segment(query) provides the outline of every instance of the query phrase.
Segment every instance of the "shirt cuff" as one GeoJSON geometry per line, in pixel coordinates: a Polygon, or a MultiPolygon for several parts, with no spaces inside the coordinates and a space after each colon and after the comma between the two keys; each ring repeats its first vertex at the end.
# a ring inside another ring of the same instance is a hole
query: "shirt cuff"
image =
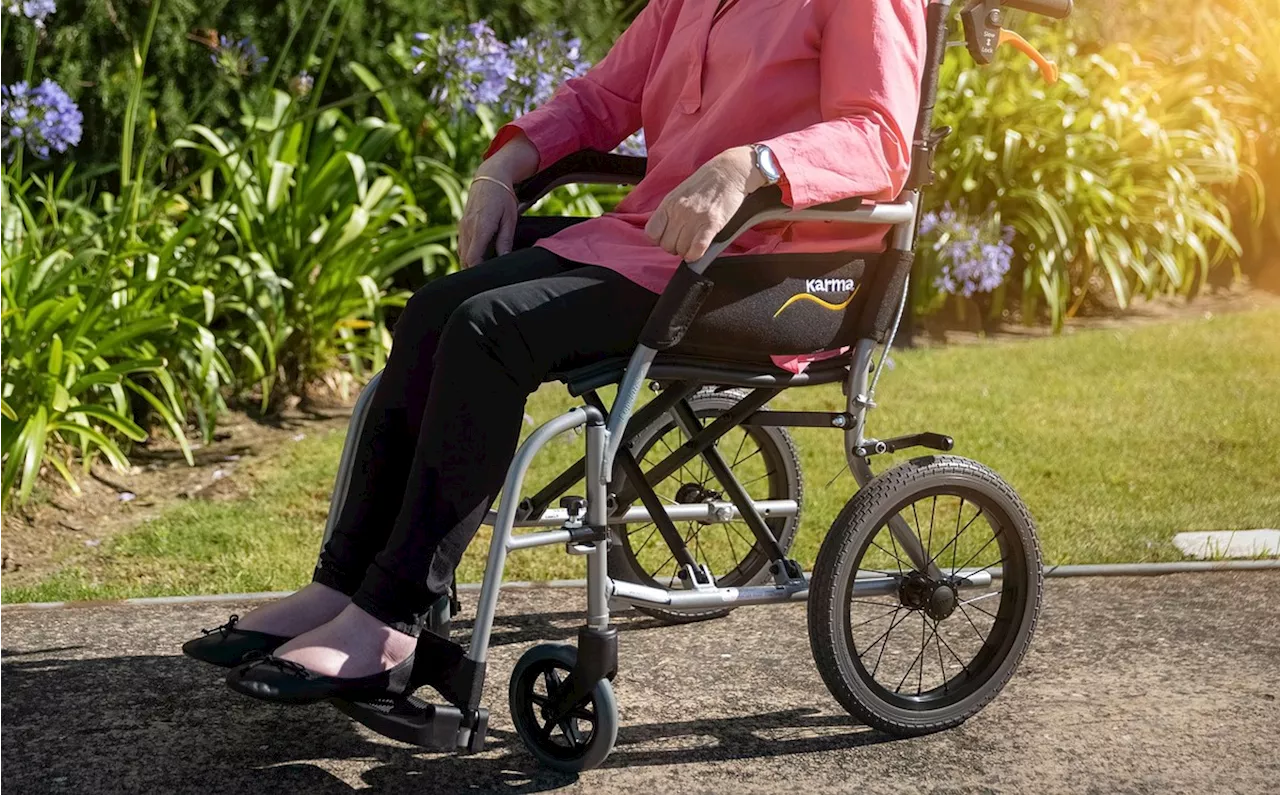
{"type": "Polygon", "coordinates": [[[579,149],[576,131],[564,127],[554,115],[540,109],[524,115],[500,128],[485,153],[484,158],[489,158],[519,133],[523,132],[539,154],[539,170],[545,169],[559,160],[579,149]]]}
{"type": "Polygon", "coordinates": [[[792,208],[802,208],[821,203],[821,199],[817,198],[807,188],[811,184],[803,158],[797,153],[796,148],[786,135],[762,142],[773,152],[783,176],[777,184],[781,191],[783,203],[792,208]]]}

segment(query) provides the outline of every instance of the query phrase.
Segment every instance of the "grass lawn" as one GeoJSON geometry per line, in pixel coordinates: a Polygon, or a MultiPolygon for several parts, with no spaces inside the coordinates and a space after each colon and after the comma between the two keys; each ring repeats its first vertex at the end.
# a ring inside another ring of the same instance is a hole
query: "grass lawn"
{"type": "MultiPolygon", "coordinates": [[[[1280,525],[1280,310],[1263,310],[1176,323],[1078,333],[1061,338],[896,352],[895,369],[883,379],[868,430],[879,437],[927,429],[954,435],[957,454],[976,458],[997,470],[1021,492],[1039,524],[1046,563],[1090,563],[1179,559],[1171,536],[1183,530],[1226,530],[1280,525]]],[[[308,579],[315,559],[342,436],[333,433],[291,445],[247,466],[252,496],[232,502],[191,502],[81,554],[34,587],[4,588],[4,602],[294,589],[308,579]]],[[[830,522],[855,488],[848,473],[831,482],[844,465],[837,431],[795,429],[807,484],[804,518],[793,555],[809,567],[830,522]]],[[[555,548],[515,552],[508,559],[509,580],[581,577],[583,563],[555,548]]],[[[837,385],[785,393],[772,404],[779,409],[837,409],[842,403],[837,385]]],[[[530,488],[543,483],[580,454],[582,444],[575,438],[556,442],[533,473],[530,488]]],[[[530,403],[529,414],[540,423],[572,404],[561,387],[545,386],[530,403]]],[[[480,580],[488,536],[485,528],[463,563],[461,580],[480,580]]]]}

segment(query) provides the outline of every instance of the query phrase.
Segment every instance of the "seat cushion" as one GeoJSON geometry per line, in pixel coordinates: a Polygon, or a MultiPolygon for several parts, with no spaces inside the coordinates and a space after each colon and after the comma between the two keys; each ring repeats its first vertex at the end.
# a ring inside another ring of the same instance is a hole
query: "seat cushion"
{"type": "Polygon", "coordinates": [[[852,345],[860,334],[872,274],[878,266],[880,255],[871,253],[789,255],[784,257],[758,256],[724,257],[711,264],[705,275],[715,283],[696,316],[672,352],[696,357],[735,360],[748,356],[808,354],[852,345]]]}

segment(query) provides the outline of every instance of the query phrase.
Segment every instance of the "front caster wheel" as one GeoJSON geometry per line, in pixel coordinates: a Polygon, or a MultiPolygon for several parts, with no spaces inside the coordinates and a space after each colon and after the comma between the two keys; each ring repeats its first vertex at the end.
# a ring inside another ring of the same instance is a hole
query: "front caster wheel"
{"type": "Polygon", "coordinates": [[[588,698],[565,717],[556,721],[550,713],[551,705],[560,693],[576,663],[577,648],[561,644],[544,644],[532,648],[521,657],[512,672],[509,689],[509,705],[516,731],[527,748],[541,764],[556,771],[574,773],[598,767],[610,753],[616,741],[618,726],[618,710],[610,682],[604,679],[597,683],[588,698]]]}

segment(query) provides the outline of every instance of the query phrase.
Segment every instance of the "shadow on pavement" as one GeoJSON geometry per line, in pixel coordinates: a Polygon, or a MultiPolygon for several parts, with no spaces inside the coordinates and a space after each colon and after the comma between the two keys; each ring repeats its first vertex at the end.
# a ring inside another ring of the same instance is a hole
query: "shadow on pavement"
{"type": "MultiPolygon", "coordinates": [[[[377,792],[543,792],[571,784],[576,778],[539,769],[512,732],[500,727],[490,731],[486,753],[474,757],[443,754],[378,740],[326,705],[286,708],[245,699],[224,688],[221,672],[180,656],[122,656],[84,659],[48,658],[80,647],[60,645],[37,651],[3,649],[3,783],[23,792],[349,792],[355,787],[370,787],[377,792]]],[[[887,739],[841,716],[823,716],[810,709],[792,709],[734,718],[623,725],[609,768],[775,757],[872,744],[887,739]]],[[[501,616],[494,629],[494,645],[575,639],[580,612],[501,616]]],[[[505,713],[504,681],[494,680],[488,689],[488,707],[495,713],[505,713]]],[[[618,623],[624,631],[660,626],[650,619],[630,615],[618,623]]],[[[458,621],[454,635],[466,639],[471,621],[458,621]]]]}

